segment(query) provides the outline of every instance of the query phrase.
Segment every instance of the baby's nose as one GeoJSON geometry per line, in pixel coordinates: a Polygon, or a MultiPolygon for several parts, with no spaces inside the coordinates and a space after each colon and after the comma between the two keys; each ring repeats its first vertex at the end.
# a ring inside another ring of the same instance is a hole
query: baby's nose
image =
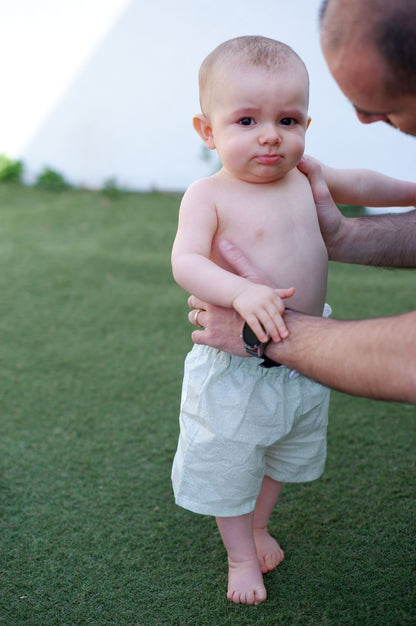
{"type": "Polygon", "coordinates": [[[262,129],[260,140],[261,143],[274,143],[272,144],[280,143],[281,137],[278,127],[273,123],[267,123],[262,129]]]}

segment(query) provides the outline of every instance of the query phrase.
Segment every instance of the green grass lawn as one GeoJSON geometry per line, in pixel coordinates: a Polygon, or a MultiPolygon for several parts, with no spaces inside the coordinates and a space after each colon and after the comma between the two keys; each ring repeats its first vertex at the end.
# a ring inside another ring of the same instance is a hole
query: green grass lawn
{"type": "MultiPolygon", "coordinates": [[[[99,193],[72,191],[56,194],[5,185],[0,186],[1,243],[0,300],[1,413],[0,418],[0,624],[11,625],[241,625],[415,625],[415,444],[416,410],[414,406],[373,402],[333,392],[330,413],[328,465],[322,479],[311,484],[286,486],[272,520],[272,527],[287,555],[282,565],[266,577],[268,601],[259,607],[237,606],[226,602],[226,557],[213,520],[175,507],[171,491],[170,470],[178,434],[178,407],[184,355],[191,345],[185,296],[173,282],[170,271],[170,248],[175,230],[179,196],[156,194],[124,194],[112,202],[99,193]]],[[[415,307],[415,273],[331,265],[328,298],[336,317],[353,318],[397,313],[415,307]]]]}

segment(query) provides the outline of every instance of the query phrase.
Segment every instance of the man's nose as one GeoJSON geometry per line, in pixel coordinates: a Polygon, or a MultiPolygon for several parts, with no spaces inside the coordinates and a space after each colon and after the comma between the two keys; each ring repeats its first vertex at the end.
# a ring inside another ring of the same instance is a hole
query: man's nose
{"type": "Polygon", "coordinates": [[[370,124],[379,121],[383,121],[389,123],[387,124],[391,124],[391,123],[386,115],[374,113],[375,114],[369,113],[363,113],[359,111],[356,110],[356,115],[360,122],[364,124],[370,124]]]}

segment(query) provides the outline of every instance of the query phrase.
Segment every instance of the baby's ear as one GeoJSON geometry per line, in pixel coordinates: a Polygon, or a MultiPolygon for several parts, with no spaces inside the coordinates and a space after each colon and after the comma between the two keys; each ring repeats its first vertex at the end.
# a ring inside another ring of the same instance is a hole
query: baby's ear
{"type": "Polygon", "coordinates": [[[193,124],[194,128],[201,138],[205,144],[210,150],[214,150],[215,146],[212,129],[209,119],[205,115],[201,114],[198,114],[193,117],[193,124]]]}

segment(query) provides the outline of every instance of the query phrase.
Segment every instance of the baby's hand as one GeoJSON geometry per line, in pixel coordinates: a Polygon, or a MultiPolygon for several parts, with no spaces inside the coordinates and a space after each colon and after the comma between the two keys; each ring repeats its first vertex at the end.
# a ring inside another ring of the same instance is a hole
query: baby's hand
{"type": "Polygon", "coordinates": [[[278,342],[288,336],[289,332],[282,318],[285,308],[283,299],[291,297],[294,293],[294,288],[282,289],[273,289],[265,285],[256,284],[250,283],[247,288],[238,294],[233,301],[233,307],[248,324],[261,342],[265,342],[270,337],[274,342],[278,342]]]}

